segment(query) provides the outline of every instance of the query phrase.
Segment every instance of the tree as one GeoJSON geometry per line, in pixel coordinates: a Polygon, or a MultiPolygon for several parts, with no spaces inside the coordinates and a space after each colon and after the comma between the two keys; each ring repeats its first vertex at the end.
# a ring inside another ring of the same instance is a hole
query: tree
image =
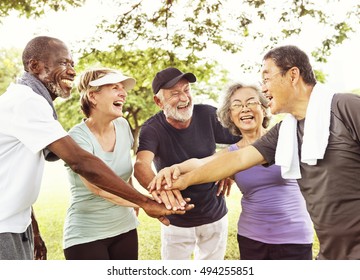
{"type": "Polygon", "coordinates": [[[12,48],[10,49],[0,49],[0,95],[5,92],[6,89],[11,82],[15,82],[16,77],[21,73],[22,68],[21,55],[21,51],[18,49],[12,48]]]}
{"type": "Polygon", "coordinates": [[[46,9],[50,9],[55,11],[64,10],[71,6],[78,7],[84,4],[85,0],[65,0],[61,1],[57,0],[46,0],[48,1],[40,0],[2,0],[0,3],[0,24],[2,18],[8,16],[11,11],[18,11],[21,16],[32,17],[39,17],[45,13],[46,9]]]}
{"type": "MultiPolygon", "coordinates": [[[[208,99],[216,99],[218,89],[226,83],[226,70],[222,70],[220,53],[228,53],[244,56],[238,71],[249,72],[260,68],[258,63],[245,59],[248,53],[263,53],[284,39],[305,33],[309,36],[314,28],[322,28],[315,39],[312,55],[318,63],[325,63],[333,47],[351,37],[352,33],[359,25],[360,5],[348,0],[313,0],[275,0],[271,1],[259,0],[165,0],[159,1],[145,0],[113,1],[116,14],[113,19],[110,14],[98,26],[98,31],[92,39],[85,42],[86,46],[78,51],[82,56],[77,68],[78,72],[92,65],[100,64],[121,70],[126,74],[134,76],[137,80],[137,87],[130,92],[125,107],[125,117],[129,120],[136,139],[141,124],[157,110],[152,99],[151,81],[157,71],[167,66],[174,65],[185,71],[194,72],[200,81],[194,88],[198,97],[202,94],[208,99]],[[103,42],[110,38],[113,40],[104,48],[103,42]],[[310,22],[311,28],[306,29],[305,22],[310,22]]],[[[60,120],[67,129],[82,119],[82,115],[79,111],[78,96],[74,90],[74,97],[64,102],[57,101],[60,120]]],[[[16,1],[5,0],[0,3],[0,12],[17,9],[27,16],[42,14],[45,10],[39,7],[40,0],[16,1]],[[23,9],[15,3],[31,3],[30,7],[23,9]]],[[[66,0],[63,5],[80,5],[85,1],[75,0],[66,0]]],[[[320,81],[326,81],[326,73],[315,72],[320,81]]],[[[57,0],[46,1],[47,8],[56,7],[57,0]]]]}
{"type": "MultiPolygon", "coordinates": [[[[321,28],[312,54],[317,61],[326,63],[326,57],[331,55],[331,48],[347,39],[359,24],[360,6],[356,1],[324,0],[319,1],[303,0],[282,1],[248,0],[191,0],[186,1],[166,0],[156,2],[141,0],[137,1],[122,1],[119,5],[117,18],[103,21],[99,28],[114,35],[116,44],[120,42],[130,48],[134,46],[140,46],[145,44],[166,50],[172,51],[180,57],[184,57],[193,54],[198,57],[204,57],[204,51],[239,53],[246,51],[258,45],[261,52],[270,49],[281,40],[301,34],[306,22],[310,22],[312,28],[305,32],[311,32],[316,27],[321,28]]],[[[244,63],[243,68],[248,70],[252,66],[244,63]]]]}

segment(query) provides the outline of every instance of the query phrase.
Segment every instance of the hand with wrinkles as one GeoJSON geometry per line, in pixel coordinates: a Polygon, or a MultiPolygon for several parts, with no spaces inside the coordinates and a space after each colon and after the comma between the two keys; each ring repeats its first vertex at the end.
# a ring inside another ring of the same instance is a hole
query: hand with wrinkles
{"type": "Polygon", "coordinates": [[[158,173],[149,184],[148,189],[154,199],[159,203],[164,203],[167,209],[171,209],[175,210],[180,209],[180,210],[184,209],[185,205],[192,199],[188,198],[183,198],[179,190],[165,190],[164,187],[170,185],[171,187],[172,178],[176,178],[180,173],[179,169],[175,166],[170,166],[172,167],[167,167],[159,171],[158,173]]]}

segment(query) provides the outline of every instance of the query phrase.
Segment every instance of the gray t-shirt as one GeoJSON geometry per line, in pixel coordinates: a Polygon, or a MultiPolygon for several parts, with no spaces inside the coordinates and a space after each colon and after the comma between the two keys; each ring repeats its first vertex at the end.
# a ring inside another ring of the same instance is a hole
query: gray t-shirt
{"type": "MultiPolygon", "coordinates": [[[[311,166],[304,163],[300,163],[302,178],[298,182],[316,231],[320,244],[319,259],[360,259],[360,178],[359,174],[360,166],[360,96],[352,94],[335,94],[332,101],[331,108],[330,134],[327,148],[323,160],[318,160],[316,166],[311,166]]],[[[262,154],[269,164],[274,164],[279,130],[281,122],[272,128],[266,135],[254,143],[254,147],[262,154]]],[[[298,122],[297,132],[300,158],[304,124],[304,119],[298,122]]]]}

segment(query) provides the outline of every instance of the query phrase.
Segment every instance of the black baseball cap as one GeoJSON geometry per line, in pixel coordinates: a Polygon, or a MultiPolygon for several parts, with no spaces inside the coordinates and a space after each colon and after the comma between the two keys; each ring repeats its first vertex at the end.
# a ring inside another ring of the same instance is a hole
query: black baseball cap
{"type": "Polygon", "coordinates": [[[176,84],[179,80],[183,78],[187,79],[190,83],[192,83],[196,82],[196,78],[194,74],[192,73],[184,73],[178,69],[173,67],[169,67],[157,73],[152,83],[152,87],[154,94],[158,93],[160,89],[166,89],[170,88],[176,84]]]}

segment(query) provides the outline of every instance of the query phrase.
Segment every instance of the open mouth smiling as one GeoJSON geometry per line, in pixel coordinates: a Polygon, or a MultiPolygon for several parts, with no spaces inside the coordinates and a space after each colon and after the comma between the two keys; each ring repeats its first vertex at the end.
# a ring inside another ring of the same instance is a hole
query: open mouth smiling
{"type": "Polygon", "coordinates": [[[239,120],[243,121],[250,120],[254,119],[254,116],[244,116],[239,118],[241,119],[239,120]]]}
{"type": "Polygon", "coordinates": [[[113,105],[118,107],[122,106],[124,102],[122,101],[115,101],[114,103],[113,101],[113,105]]]}
{"type": "Polygon", "coordinates": [[[181,109],[179,110],[184,109],[185,109],[189,107],[189,103],[185,104],[179,105],[178,104],[177,109],[181,109]]]}
{"type": "Polygon", "coordinates": [[[67,86],[67,87],[72,88],[73,86],[73,80],[66,79],[62,79],[61,82],[67,86]]]}

